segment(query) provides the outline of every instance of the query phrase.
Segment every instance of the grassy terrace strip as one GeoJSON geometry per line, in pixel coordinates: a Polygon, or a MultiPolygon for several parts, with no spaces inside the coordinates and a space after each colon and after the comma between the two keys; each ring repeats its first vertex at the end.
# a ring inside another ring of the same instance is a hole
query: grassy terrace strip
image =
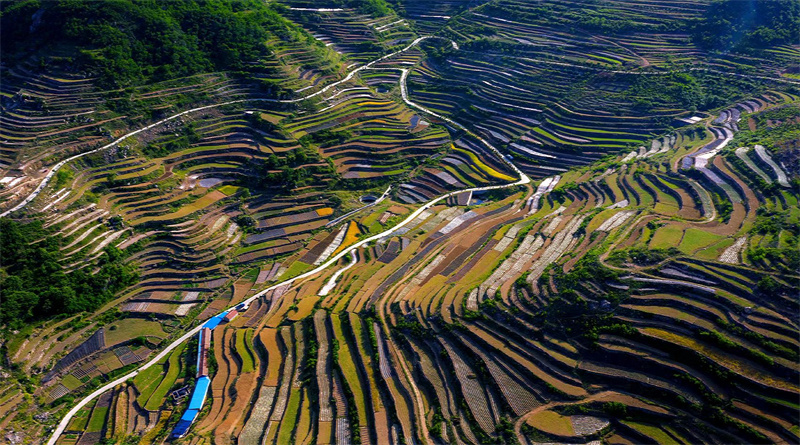
{"type": "MultiPolygon", "coordinates": [[[[501,153],[484,139],[478,139],[496,153],[519,174],[520,180],[510,184],[471,188],[448,193],[426,203],[392,228],[378,234],[362,240],[335,255],[326,262],[316,268],[267,288],[241,302],[247,306],[267,293],[276,289],[313,276],[338,263],[340,259],[370,242],[383,238],[404,227],[424,212],[444,200],[463,192],[470,192],[496,190],[530,183],[530,178],[519,170],[512,162],[502,157],[501,153]]],[[[199,332],[203,325],[198,325],[167,346],[146,364],[134,371],[96,390],[76,404],[59,423],[48,441],[48,445],[54,445],[73,417],[84,406],[105,392],[133,377],[157,363],[180,345],[199,332]]],[[[0,216],[2,217],[9,212],[19,210],[33,200],[55,174],[57,169],[72,160],[116,145],[124,139],[178,117],[194,112],[230,104],[246,102],[248,100],[238,100],[225,103],[188,110],[170,117],[128,134],[108,145],[92,151],[81,154],[60,162],[51,171],[39,187],[19,205],[0,216]]],[[[320,95],[334,86],[350,80],[357,72],[368,68],[373,64],[409,49],[430,37],[419,37],[402,50],[395,52],[354,70],[344,79],[326,87],[301,99],[297,99],[281,101],[268,99],[260,99],[264,101],[293,103],[320,95]]],[[[401,80],[403,91],[403,99],[408,102],[408,97],[405,88],[405,76],[408,72],[404,70],[404,76],[401,80]]],[[[447,118],[441,118],[462,129],[461,125],[447,118]]],[[[235,304],[228,309],[235,308],[235,304]]]]}

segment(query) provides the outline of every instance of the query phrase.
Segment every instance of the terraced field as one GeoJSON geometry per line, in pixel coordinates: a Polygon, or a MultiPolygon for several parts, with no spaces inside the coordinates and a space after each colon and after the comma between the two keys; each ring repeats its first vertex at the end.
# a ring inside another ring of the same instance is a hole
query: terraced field
{"type": "Polygon", "coordinates": [[[776,46],[750,56],[705,51],[693,42],[684,23],[702,18],[707,1],[651,2],[604,2],[602,14],[579,1],[398,2],[395,8],[373,10],[357,2],[295,1],[276,8],[298,28],[291,38],[269,41],[263,79],[234,73],[211,73],[128,89],[124,95],[98,89],[91,79],[71,78],[56,60],[44,74],[30,59],[3,68],[2,206],[12,221],[41,221],[42,244],[57,246],[59,274],[93,274],[117,259],[138,273],[135,282],[92,309],[34,322],[2,341],[10,378],[0,382],[0,428],[33,443],[362,443],[795,443],[799,441],[800,226],[797,127],[800,123],[800,81],[785,74],[798,45],[776,46]],[[578,17],[614,17],[614,27],[578,17]]]}

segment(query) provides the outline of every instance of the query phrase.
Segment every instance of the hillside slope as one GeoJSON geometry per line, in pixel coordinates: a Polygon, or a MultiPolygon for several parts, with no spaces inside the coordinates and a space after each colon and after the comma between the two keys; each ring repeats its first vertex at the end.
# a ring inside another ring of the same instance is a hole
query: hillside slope
{"type": "Polygon", "coordinates": [[[696,32],[724,2],[694,1],[463,1],[369,0],[230,2],[4,2],[0,131],[0,324],[3,379],[0,383],[0,428],[12,443],[364,443],[796,443],[798,426],[800,227],[797,128],[800,123],[800,80],[793,73],[800,49],[792,39],[792,8],[779,25],[770,19],[729,23],[745,42],[718,51],[699,41],[696,32]]]}

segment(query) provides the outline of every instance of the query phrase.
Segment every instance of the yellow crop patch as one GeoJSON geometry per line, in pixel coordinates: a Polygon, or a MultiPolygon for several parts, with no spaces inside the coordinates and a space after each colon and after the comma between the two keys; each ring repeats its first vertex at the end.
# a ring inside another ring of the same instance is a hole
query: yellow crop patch
{"type": "Polygon", "coordinates": [[[218,190],[227,196],[230,196],[236,193],[240,188],[241,187],[230,185],[226,185],[222,187],[221,186],[218,190]]]}
{"type": "Polygon", "coordinates": [[[334,253],[334,255],[346,248],[347,246],[351,245],[357,241],[358,237],[361,233],[358,227],[358,224],[354,221],[350,221],[347,231],[343,240],[339,247],[334,253]]]}
{"type": "Polygon", "coordinates": [[[329,216],[333,214],[333,209],[328,207],[324,207],[324,208],[317,209],[316,211],[319,216],[329,216]]]}
{"type": "Polygon", "coordinates": [[[490,176],[494,178],[503,180],[508,181],[513,181],[513,178],[490,167],[481,161],[475,154],[470,151],[457,148],[451,144],[451,148],[457,151],[467,155],[474,164],[476,168],[484,172],[490,176]]]}
{"type": "Polygon", "coordinates": [[[164,221],[182,218],[207,207],[225,198],[225,195],[219,191],[212,191],[190,204],[184,205],[178,210],[174,212],[157,216],[140,218],[131,222],[131,225],[135,225],[149,221],[164,221]]]}
{"type": "Polygon", "coordinates": [[[367,102],[362,102],[358,104],[361,105],[371,105],[382,106],[386,105],[393,104],[393,102],[389,102],[369,101],[365,101],[367,102]]]}

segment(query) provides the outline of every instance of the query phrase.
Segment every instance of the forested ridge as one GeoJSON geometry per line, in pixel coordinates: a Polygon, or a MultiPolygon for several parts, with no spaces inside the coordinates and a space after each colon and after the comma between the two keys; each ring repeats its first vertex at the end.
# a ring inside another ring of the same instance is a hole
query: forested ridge
{"type": "Polygon", "coordinates": [[[314,39],[278,13],[282,6],[256,0],[229,2],[206,0],[175,1],[131,0],[94,1],[88,0],[45,2],[37,0],[26,0],[10,4],[3,4],[2,19],[2,51],[5,58],[24,57],[37,51],[63,53],[66,61],[78,69],[86,69],[90,75],[96,75],[104,86],[123,86],[170,79],[216,70],[245,70],[253,68],[258,58],[269,51],[267,41],[273,38],[288,40],[295,38],[306,39],[313,45],[314,39]]]}
{"type": "Polygon", "coordinates": [[[781,44],[800,44],[800,1],[796,0],[714,0],[706,11],[703,18],[695,24],[693,36],[695,43],[706,49],[725,51],[729,50],[746,51],[781,44]]]}
{"type": "Polygon", "coordinates": [[[64,237],[51,234],[43,226],[41,221],[25,223],[0,218],[0,316],[0,323],[11,328],[18,328],[31,321],[58,315],[96,310],[117,292],[133,284],[139,276],[134,267],[124,264],[122,252],[113,247],[106,247],[96,266],[91,263],[85,268],[67,272],[60,262],[63,256],[60,248],[64,237]]]}

